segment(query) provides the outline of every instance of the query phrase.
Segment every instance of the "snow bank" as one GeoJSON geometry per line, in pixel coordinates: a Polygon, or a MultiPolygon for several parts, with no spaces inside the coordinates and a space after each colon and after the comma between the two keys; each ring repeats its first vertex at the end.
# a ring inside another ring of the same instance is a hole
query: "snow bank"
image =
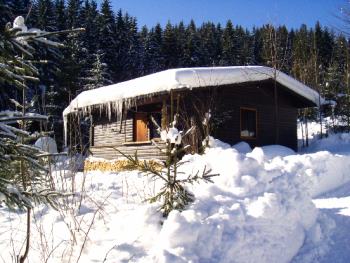
{"type": "Polygon", "coordinates": [[[268,145],[270,146],[256,147],[254,148],[252,152],[248,153],[247,154],[248,157],[251,157],[255,159],[260,162],[261,162],[272,159],[275,157],[283,157],[296,154],[295,153],[292,149],[279,145],[268,145]]]}
{"type": "Polygon", "coordinates": [[[328,151],[334,153],[349,153],[350,151],[350,134],[348,133],[340,133],[336,134],[330,134],[328,137],[321,139],[313,141],[309,147],[304,150],[304,151],[308,152],[312,152],[323,151],[323,150],[328,151]]]}
{"type": "Polygon", "coordinates": [[[52,138],[44,136],[45,137],[41,137],[35,142],[34,146],[45,152],[47,152],[51,154],[57,153],[57,146],[56,141],[52,138]]]}
{"type": "MultiPolygon", "coordinates": [[[[205,166],[221,176],[214,177],[215,184],[191,184],[190,189],[195,195],[196,201],[184,212],[172,211],[167,219],[163,219],[158,211],[159,203],[149,204],[142,201],[154,195],[161,186],[159,182],[136,172],[108,173],[92,172],[85,175],[80,173],[75,176],[76,183],[69,182],[75,178],[67,178],[66,186],[74,185],[77,190],[76,196],[84,201],[65,217],[50,209],[44,207],[34,210],[37,216],[33,222],[35,226],[33,230],[32,249],[30,253],[31,261],[38,262],[46,260],[53,262],[68,261],[68,245],[72,245],[71,261],[75,263],[85,239],[84,233],[89,230],[89,236],[80,256],[80,262],[203,262],[207,263],[226,262],[288,262],[306,257],[296,257],[306,240],[315,247],[320,246],[326,238],[326,231],[324,227],[328,221],[320,216],[311,198],[350,181],[350,154],[344,155],[334,154],[325,151],[309,154],[297,155],[292,150],[277,146],[256,148],[247,154],[211,138],[210,143],[211,147],[202,155],[188,155],[184,157],[185,164],[178,168],[185,173],[195,173],[205,166]],[[45,238],[49,242],[43,254],[39,244],[43,229],[47,229],[45,238]],[[73,238],[67,226],[73,226],[79,230],[73,238]],[[47,247],[56,248],[51,252],[47,247]]],[[[3,208],[0,211],[0,240],[11,240],[12,235],[16,235],[16,240],[9,242],[0,242],[2,257],[10,260],[13,247],[20,248],[24,239],[25,214],[16,215],[3,208]]]]}
{"type": "Polygon", "coordinates": [[[197,200],[188,210],[181,213],[176,211],[171,213],[161,229],[157,253],[154,257],[161,262],[232,262],[233,257],[235,262],[289,262],[296,255],[306,239],[315,246],[321,246],[322,240],[327,231],[322,232],[319,227],[326,224],[327,220],[322,218],[318,220],[318,213],[312,202],[312,197],[333,189],[349,181],[350,156],[335,155],[328,152],[321,152],[303,155],[296,155],[294,151],[282,146],[271,146],[256,148],[251,153],[241,154],[235,148],[224,147],[208,148],[205,155],[199,156],[186,156],[184,160],[189,161],[187,167],[183,168],[185,172],[193,172],[204,166],[210,167],[214,173],[220,173],[219,177],[215,178],[215,185],[196,186],[192,188],[197,200]]]}

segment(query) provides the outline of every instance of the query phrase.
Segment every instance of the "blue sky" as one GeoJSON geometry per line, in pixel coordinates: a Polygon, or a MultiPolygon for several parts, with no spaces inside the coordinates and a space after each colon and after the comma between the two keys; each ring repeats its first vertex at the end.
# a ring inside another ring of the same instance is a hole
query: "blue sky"
{"type": "Polygon", "coordinates": [[[290,28],[298,28],[303,22],[309,26],[313,26],[318,19],[322,25],[331,27],[335,26],[338,22],[335,16],[338,15],[342,6],[346,5],[346,0],[215,0],[116,0],[111,0],[114,11],[120,8],[131,15],[137,17],[139,26],[146,25],[150,27],[155,25],[158,22],[164,26],[169,19],[173,23],[177,23],[182,20],[187,24],[192,17],[198,26],[203,22],[208,21],[219,22],[223,24],[230,18],[234,24],[242,25],[251,29],[254,25],[259,26],[265,23],[271,23],[276,25],[285,24],[290,28]]]}

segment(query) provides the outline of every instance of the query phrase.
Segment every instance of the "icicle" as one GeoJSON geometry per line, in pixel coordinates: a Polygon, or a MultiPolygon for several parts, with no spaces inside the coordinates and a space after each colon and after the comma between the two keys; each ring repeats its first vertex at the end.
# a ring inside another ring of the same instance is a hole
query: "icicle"
{"type": "Polygon", "coordinates": [[[111,102],[107,103],[107,109],[108,119],[111,120],[111,103],[109,103],[111,102]]]}
{"type": "Polygon", "coordinates": [[[68,133],[67,129],[67,125],[68,119],[67,115],[65,115],[63,116],[64,122],[64,146],[67,147],[67,133],[68,133]]]}

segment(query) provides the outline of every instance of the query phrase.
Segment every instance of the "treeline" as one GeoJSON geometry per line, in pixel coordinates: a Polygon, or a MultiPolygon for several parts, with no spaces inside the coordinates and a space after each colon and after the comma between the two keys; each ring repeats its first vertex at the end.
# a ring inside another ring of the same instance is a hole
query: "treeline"
{"type": "MultiPolygon", "coordinates": [[[[58,52],[48,52],[41,48],[37,55],[39,59],[46,59],[48,63],[40,65],[41,82],[33,86],[33,97],[37,96],[40,110],[51,117],[51,125],[45,128],[55,130],[56,135],[61,133],[62,126],[61,113],[71,99],[84,90],[122,81],[171,68],[205,66],[264,65],[271,66],[291,75],[320,92],[325,97],[338,103],[327,113],[342,116],[349,120],[350,69],[349,46],[348,38],[316,23],[312,28],[302,25],[297,29],[288,29],[284,26],[266,25],[248,30],[229,21],[224,25],[207,22],[197,26],[193,20],[188,25],[181,22],[177,24],[167,23],[165,27],[158,24],[151,28],[144,26],[139,29],[136,18],[121,10],[113,12],[109,0],[104,0],[100,7],[94,0],[36,0],[32,5],[30,0],[1,0],[11,8],[12,12],[7,21],[12,21],[17,15],[28,16],[26,24],[30,27],[34,27],[49,31],[59,31],[67,29],[83,27],[85,32],[72,36],[61,35],[57,38],[66,46],[58,52]]],[[[8,98],[17,94],[1,93],[1,108],[10,107],[8,98]]],[[[5,25],[6,19],[1,19],[1,28],[5,25]]]]}

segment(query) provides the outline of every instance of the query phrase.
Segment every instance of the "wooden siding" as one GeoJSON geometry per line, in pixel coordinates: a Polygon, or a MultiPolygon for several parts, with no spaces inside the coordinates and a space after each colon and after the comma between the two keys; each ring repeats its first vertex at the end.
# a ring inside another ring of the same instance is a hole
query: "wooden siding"
{"type": "Polygon", "coordinates": [[[113,159],[126,158],[120,153],[121,151],[123,154],[135,156],[134,155],[136,151],[138,158],[146,160],[155,159],[162,160],[166,160],[166,156],[164,152],[161,151],[161,149],[165,149],[165,143],[157,143],[157,146],[151,142],[148,143],[131,145],[112,145],[96,147],[90,147],[91,154],[95,157],[109,159],[113,159]],[[120,152],[116,151],[119,150],[120,152]]]}
{"type": "Polygon", "coordinates": [[[116,148],[123,153],[129,155],[134,155],[136,151],[140,159],[156,159],[165,160],[165,154],[158,148],[165,149],[165,144],[161,142],[157,142],[157,145],[151,142],[141,143],[133,143],[133,138],[134,122],[132,113],[128,113],[127,118],[121,122],[115,117],[113,117],[109,120],[106,116],[99,117],[96,113],[94,117],[93,134],[93,146],[90,147],[91,154],[95,157],[109,159],[114,159],[123,158],[122,154],[115,150],[116,148]]]}
{"type": "MultiPolygon", "coordinates": [[[[232,87],[225,88],[218,91],[217,107],[214,114],[220,114],[224,112],[229,112],[229,117],[218,127],[214,133],[214,137],[229,143],[234,144],[244,140],[251,145],[251,147],[276,144],[275,115],[275,111],[273,91],[273,83],[261,83],[255,85],[232,87]],[[242,139],[240,136],[240,107],[253,108],[257,110],[257,137],[253,139],[242,139]]],[[[290,94],[280,87],[278,87],[278,101],[279,139],[277,143],[291,148],[297,151],[297,109],[290,94]]]]}
{"type": "Polygon", "coordinates": [[[105,117],[98,118],[96,115],[94,118],[93,144],[93,146],[119,145],[124,143],[133,141],[133,120],[131,117],[126,119],[122,124],[114,117],[109,120],[105,117]]]}

